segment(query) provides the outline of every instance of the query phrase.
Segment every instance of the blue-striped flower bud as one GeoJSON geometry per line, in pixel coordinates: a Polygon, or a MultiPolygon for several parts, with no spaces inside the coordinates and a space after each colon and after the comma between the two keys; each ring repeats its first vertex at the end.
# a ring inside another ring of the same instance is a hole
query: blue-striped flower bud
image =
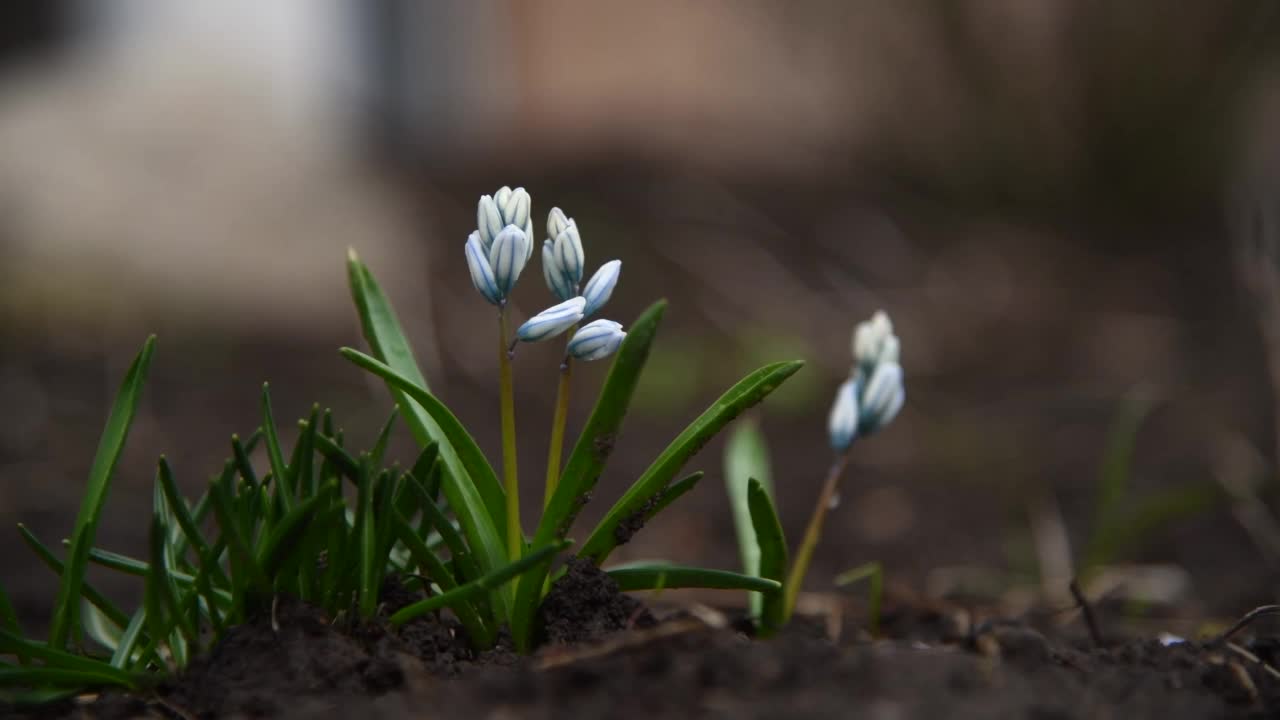
{"type": "Polygon", "coordinates": [[[831,446],[835,451],[842,452],[850,446],[858,433],[859,423],[858,382],[850,378],[840,385],[828,417],[828,433],[831,446]]]}
{"type": "Polygon", "coordinates": [[[544,310],[528,320],[517,329],[517,336],[520,341],[529,342],[535,342],[554,337],[564,332],[582,319],[585,300],[581,297],[576,297],[544,310]]]}
{"type": "Polygon", "coordinates": [[[500,291],[498,287],[484,247],[481,239],[480,232],[476,231],[471,233],[465,245],[465,253],[473,286],[490,304],[501,305],[504,295],[500,291]]]}
{"type": "Polygon", "coordinates": [[[899,361],[899,340],[893,333],[893,325],[886,313],[882,310],[876,312],[870,320],[859,323],[855,329],[852,342],[852,351],[856,364],[869,374],[880,363],[899,361]]]}
{"type": "Polygon", "coordinates": [[[617,260],[612,260],[601,266],[588,282],[583,292],[586,303],[583,317],[589,317],[602,307],[609,299],[617,283],[620,272],[621,262],[617,260]]]}
{"type": "Polygon", "coordinates": [[[575,289],[580,286],[584,269],[584,252],[577,225],[570,219],[568,224],[554,239],[554,252],[559,271],[575,289]]]}
{"type": "Polygon", "coordinates": [[[875,367],[862,393],[860,405],[861,409],[858,432],[864,435],[869,435],[888,425],[896,416],[903,406],[905,399],[905,391],[902,368],[897,362],[883,362],[875,367]]]}
{"type": "Polygon", "coordinates": [[[529,247],[531,243],[527,234],[516,225],[507,225],[494,238],[489,253],[489,262],[495,283],[502,297],[505,298],[513,288],[527,262],[530,252],[529,247]]]}
{"type": "Polygon", "coordinates": [[[547,225],[547,237],[554,240],[573,220],[567,217],[563,211],[557,207],[553,207],[548,216],[547,225]]]}
{"type": "Polygon", "coordinates": [[[555,258],[554,243],[550,240],[545,240],[542,249],[542,266],[544,278],[547,286],[554,296],[562,301],[570,299],[578,295],[576,288],[563,275],[555,258]]]}
{"type": "MultiPolygon", "coordinates": [[[[511,189],[505,185],[492,196],[486,195],[482,196],[478,204],[477,213],[477,224],[481,240],[486,250],[490,250],[498,234],[508,225],[514,225],[525,233],[527,237],[533,238],[533,230],[531,220],[531,198],[524,188],[511,189]]],[[[531,245],[526,249],[525,262],[531,258],[532,249],[531,245]]]]}
{"type": "Polygon", "coordinates": [[[567,351],[569,355],[584,361],[592,361],[607,357],[615,352],[626,336],[621,324],[611,320],[601,319],[587,324],[577,331],[568,344],[567,351]]]}

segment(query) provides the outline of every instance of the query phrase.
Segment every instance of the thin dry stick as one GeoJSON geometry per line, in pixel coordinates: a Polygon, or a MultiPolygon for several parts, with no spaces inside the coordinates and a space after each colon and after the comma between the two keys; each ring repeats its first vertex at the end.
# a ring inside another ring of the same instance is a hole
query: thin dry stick
{"type": "Polygon", "coordinates": [[[1102,647],[1104,642],[1100,627],[1092,607],[1083,593],[1077,580],[1073,579],[1069,585],[1069,589],[1081,610],[1094,647],[1102,647]]]}
{"type": "Polygon", "coordinates": [[[1245,658],[1259,665],[1266,673],[1274,678],[1280,679],[1280,671],[1243,647],[1235,643],[1228,641],[1225,645],[1228,649],[1245,658]]]}
{"type": "Polygon", "coordinates": [[[1221,644],[1225,642],[1238,632],[1246,627],[1259,617],[1276,614],[1280,614],[1280,604],[1271,604],[1258,607],[1248,612],[1225,631],[1206,643],[1211,646],[1221,644]]]}

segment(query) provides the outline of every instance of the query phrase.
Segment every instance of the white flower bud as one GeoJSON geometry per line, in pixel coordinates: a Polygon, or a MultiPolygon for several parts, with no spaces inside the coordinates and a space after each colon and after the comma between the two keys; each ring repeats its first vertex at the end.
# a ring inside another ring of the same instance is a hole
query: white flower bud
{"type": "Polygon", "coordinates": [[[496,285],[502,297],[506,297],[514,286],[527,262],[530,252],[528,247],[530,242],[524,231],[515,225],[508,225],[495,236],[489,254],[489,262],[496,285]]]}
{"type": "Polygon", "coordinates": [[[570,221],[568,226],[558,235],[554,239],[554,252],[559,271],[563,278],[575,289],[580,286],[583,273],[584,253],[582,244],[576,224],[570,221]]]}
{"type": "Polygon", "coordinates": [[[621,261],[617,260],[612,260],[601,266],[588,282],[583,292],[583,296],[586,300],[586,306],[584,312],[584,317],[589,317],[604,305],[609,299],[617,283],[620,272],[621,261]]]}
{"type": "Polygon", "coordinates": [[[611,320],[601,319],[587,324],[577,331],[568,344],[567,353],[574,357],[587,362],[607,357],[615,352],[626,336],[621,324],[611,320]]]}
{"type": "Polygon", "coordinates": [[[499,290],[479,233],[479,231],[471,233],[465,245],[465,253],[473,285],[478,292],[489,302],[496,305],[502,304],[503,295],[499,290]]]}
{"type": "Polygon", "coordinates": [[[861,417],[859,425],[859,434],[869,435],[888,425],[896,416],[901,409],[905,400],[905,392],[902,367],[895,362],[885,362],[876,366],[867,382],[861,398],[861,417]]]}
{"type": "Polygon", "coordinates": [[[892,322],[883,310],[875,312],[871,320],[860,323],[856,326],[852,343],[852,351],[856,363],[869,371],[881,362],[898,362],[899,344],[893,333],[892,322]]]}
{"type": "Polygon", "coordinates": [[[519,340],[526,342],[536,342],[557,336],[567,330],[583,318],[584,298],[576,297],[542,311],[527,321],[517,329],[517,336],[519,340]]]}
{"type": "Polygon", "coordinates": [[[858,394],[858,384],[853,378],[842,383],[837,390],[835,400],[829,414],[828,421],[828,431],[830,443],[833,449],[837,451],[844,451],[850,446],[858,433],[859,419],[858,394]]]}
{"type": "Polygon", "coordinates": [[[504,222],[501,214],[492,196],[483,195],[478,202],[477,213],[477,224],[480,241],[487,254],[492,247],[494,239],[507,223],[504,222]]]}
{"type": "Polygon", "coordinates": [[[554,245],[551,240],[544,240],[542,252],[542,264],[545,283],[552,294],[562,301],[570,299],[578,295],[576,288],[572,286],[560,271],[559,265],[555,258],[554,245]]]}
{"type": "Polygon", "coordinates": [[[528,192],[522,187],[513,190],[505,185],[492,196],[486,195],[482,196],[479,202],[477,212],[477,223],[483,245],[489,252],[498,233],[508,225],[514,225],[524,231],[531,240],[525,251],[525,263],[531,258],[533,237],[531,217],[531,199],[528,192]]]}
{"type": "Polygon", "coordinates": [[[547,237],[553,240],[560,235],[569,224],[573,223],[572,219],[567,217],[563,211],[558,207],[554,207],[549,213],[547,223],[547,237]]]}

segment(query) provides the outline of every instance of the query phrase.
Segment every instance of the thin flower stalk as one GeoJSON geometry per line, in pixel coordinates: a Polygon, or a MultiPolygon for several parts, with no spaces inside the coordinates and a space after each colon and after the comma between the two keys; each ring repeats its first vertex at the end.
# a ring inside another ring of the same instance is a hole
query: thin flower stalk
{"type": "Polygon", "coordinates": [[[545,485],[544,508],[549,505],[556,488],[561,470],[561,463],[564,433],[567,421],[572,372],[572,358],[567,355],[560,367],[556,405],[553,418],[545,485]]]}
{"type": "Polygon", "coordinates": [[[507,344],[507,328],[506,305],[499,309],[499,323],[498,348],[500,379],[501,426],[503,457],[503,482],[505,494],[507,523],[506,533],[508,557],[514,561],[522,555],[523,535],[520,513],[517,461],[513,379],[510,351],[507,344]]]}

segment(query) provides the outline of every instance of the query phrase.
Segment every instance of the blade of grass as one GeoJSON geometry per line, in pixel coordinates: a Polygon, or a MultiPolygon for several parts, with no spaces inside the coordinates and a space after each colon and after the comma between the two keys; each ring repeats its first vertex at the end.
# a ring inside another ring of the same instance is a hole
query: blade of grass
{"type": "Polygon", "coordinates": [[[787,361],[767,365],[750,374],[731,388],[681,433],[613,506],[589,537],[579,554],[600,565],[620,542],[618,528],[639,512],[643,512],[645,504],[664,490],[676,472],[716,434],[743,411],[757,404],[804,365],[802,361],[787,361]]]}
{"type": "Polygon", "coordinates": [[[243,481],[251,487],[257,487],[260,482],[254,469],[250,457],[250,452],[236,433],[231,436],[231,442],[236,469],[238,470],[243,481]]]}
{"type": "Polygon", "coordinates": [[[11,682],[0,681],[0,684],[23,684],[14,680],[27,676],[37,680],[31,684],[53,681],[45,679],[37,672],[24,676],[21,671],[57,670],[72,671],[94,674],[99,677],[108,679],[107,683],[134,687],[135,675],[117,669],[102,661],[50,647],[46,645],[27,640],[4,630],[0,630],[0,654],[24,655],[32,659],[46,663],[45,667],[31,666],[14,669],[11,674],[6,676],[11,682]]]}
{"type": "Polygon", "coordinates": [[[126,669],[131,666],[138,643],[142,636],[142,632],[146,625],[146,612],[145,607],[140,607],[130,619],[110,660],[111,666],[120,669],[126,669]]]}
{"type": "Polygon", "coordinates": [[[330,501],[330,492],[335,492],[337,487],[329,486],[333,488],[328,492],[323,491],[309,498],[296,506],[277,523],[264,541],[257,557],[257,563],[268,580],[274,579],[276,575],[289,561],[290,554],[298,552],[298,542],[318,513],[317,509],[330,501]]]}
{"type": "Polygon", "coordinates": [[[690,588],[744,590],[778,594],[783,586],[778,581],[765,578],[755,577],[729,571],[689,567],[666,564],[650,564],[646,563],[617,567],[606,570],[607,574],[617,582],[621,591],[690,588]]]}
{"type": "MultiPolygon", "coordinates": [[[[81,585],[81,594],[83,598],[99,609],[109,618],[118,624],[122,624],[127,621],[127,615],[108,599],[89,582],[85,581],[81,585]]],[[[21,536],[26,543],[45,564],[56,574],[60,576],[65,573],[65,565],[24,525],[19,523],[17,527],[21,536]]]]}
{"type": "Polygon", "coordinates": [[[161,455],[158,461],[158,481],[176,523],[181,529],[186,542],[195,552],[202,568],[211,573],[216,581],[229,586],[230,582],[216,561],[211,562],[212,558],[209,547],[198,526],[198,522],[189,509],[178,488],[170,467],[164,455],[161,455]]]}
{"type": "MultiPolygon", "coordinates": [[[[752,479],[756,479],[767,493],[772,491],[769,456],[764,437],[755,421],[749,417],[736,424],[726,444],[724,462],[726,487],[732,511],[740,555],[742,560],[743,572],[749,575],[760,575],[760,546],[757,542],[749,499],[749,484],[752,479]]],[[[749,606],[752,617],[760,618],[762,610],[763,595],[754,593],[749,596],[749,606]]]]}
{"type": "Polygon", "coordinates": [[[185,613],[168,571],[165,555],[165,541],[168,531],[161,516],[154,513],[150,531],[150,567],[146,579],[144,596],[152,631],[158,637],[166,637],[161,631],[162,624],[177,628],[178,634],[169,640],[169,646],[177,667],[185,666],[189,652],[198,648],[198,633],[193,619],[185,613]]]}
{"type": "MultiPolygon", "coordinates": [[[[393,524],[396,535],[409,551],[415,562],[426,571],[427,576],[439,586],[444,593],[455,590],[459,585],[454,576],[437,556],[431,551],[408,523],[402,515],[396,513],[393,524]]],[[[494,632],[485,623],[473,604],[466,599],[459,599],[450,606],[466,629],[469,636],[476,647],[482,649],[492,646],[494,639],[494,632]]]]}
{"type": "Polygon", "coordinates": [[[408,396],[437,422],[440,430],[439,451],[449,472],[444,488],[445,494],[463,526],[483,569],[487,572],[503,566],[507,552],[502,542],[503,535],[492,519],[492,514],[486,510],[488,502],[482,499],[477,486],[464,480],[488,475],[496,488],[500,487],[492,469],[473,439],[449,409],[431,394],[391,368],[375,359],[349,348],[342,348],[341,354],[358,366],[382,378],[408,396]],[[450,456],[458,463],[456,468],[450,462],[450,456]]]}
{"type": "Polygon", "coordinates": [[[70,636],[80,624],[80,599],[89,548],[93,545],[98,523],[122,449],[127,439],[129,429],[138,407],[142,389],[155,345],[155,336],[147,339],[125,376],[110,413],[89,474],[89,480],[75,524],[65,571],[62,575],[51,622],[50,645],[56,648],[64,648],[70,636]]]}
{"type": "Polygon", "coordinates": [[[1081,576],[1089,576],[1111,553],[1111,548],[1105,547],[1110,529],[1124,512],[1123,506],[1130,491],[1133,459],[1138,433],[1155,406],[1156,401],[1153,392],[1145,386],[1140,385],[1127,394],[1115,416],[1110,427],[1098,485],[1098,495],[1094,518],[1094,527],[1087,543],[1081,570],[1081,576]]]}
{"type": "Polygon", "coordinates": [[[426,489],[420,484],[415,484],[414,489],[419,495],[419,504],[423,512],[423,516],[428,526],[434,528],[450,551],[453,560],[462,570],[461,577],[465,580],[478,579],[482,575],[462,537],[449,519],[439,507],[426,493],[426,489]]]}
{"type": "Polygon", "coordinates": [[[868,581],[868,629],[872,636],[877,635],[879,626],[883,596],[883,570],[880,563],[873,561],[850,569],[836,576],[835,585],[842,587],[864,580],[868,581]]]}
{"type": "MultiPolygon", "coordinates": [[[[429,386],[419,367],[391,304],[370,272],[352,249],[348,251],[348,276],[351,292],[360,318],[363,334],[375,358],[412,387],[429,394],[429,386]]],[[[453,479],[461,486],[469,485],[482,501],[490,524],[495,528],[500,548],[506,548],[506,524],[505,493],[491,467],[484,463],[488,470],[471,476],[472,468],[464,468],[452,443],[435,413],[431,412],[404,386],[388,382],[388,387],[413,435],[422,446],[433,440],[439,442],[441,453],[453,479]]],[[[495,563],[505,562],[505,549],[501,557],[494,556],[495,563]]],[[[451,497],[450,502],[458,505],[451,497]]]]}
{"type": "Polygon", "coordinates": [[[132,690],[139,686],[132,675],[120,675],[103,663],[101,667],[90,669],[73,669],[51,666],[30,666],[10,668],[0,668],[0,687],[27,687],[50,685],[77,690],[98,687],[120,686],[132,690]]]}
{"type": "Polygon", "coordinates": [[[697,471],[681,479],[671,483],[661,494],[644,517],[646,522],[654,517],[680,497],[692,490],[705,475],[704,471],[697,471]]]}
{"type": "MultiPolygon", "coordinates": [[[[666,301],[658,301],[644,311],[631,326],[615,357],[591,415],[582,430],[537,528],[532,545],[534,549],[543,548],[565,537],[585,502],[586,497],[596,484],[611,453],[666,308],[666,301]]],[[[534,615],[539,605],[549,567],[549,561],[523,576],[518,583],[511,624],[513,638],[519,652],[528,652],[531,645],[534,615]]]]}
{"type": "Polygon", "coordinates": [[[283,511],[287,513],[294,507],[295,488],[289,485],[289,472],[288,467],[285,463],[276,427],[269,391],[269,384],[264,382],[262,388],[262,398],[261,402],[263,418],[263,428],[266,441],[267,452],[272,474],[276,479],[275,493],[283,511]]]}
{"type": "MultiPolygon", "coordinates": [[[[787,572],[788,552],[787,545],[777,513],[769,493],[761,481],[751,478],[748,482],[748,507],[754,540],[758,543],[758,564],[755,572],[750,574],[783,583],[787,572]]],[[[785,621],[785,599],[781,592],[767,595],[752,593],[752,599],[759,598],[760,626],[763,635],[768,635],[781,628],[785,621]]]]}
{"type": "Polygon", "coordinates": [[[571,545],[571,541],[565,540],[537,550],[533,550],[519,560],[502,567],[478,579],[459,586],[453,590],[418,602],[401,609],[391,616],[389,623],[394,626],[403,624],[430,611],[445,607],[451,607],[456,602],[469,599],[497,588],[514,578],[545,561],[571,545]]]}
{"type": "Polygon", "coordinates": [[[365,619],[372,618],[376,611],[379,589],[377,567],[380,559],[376,557],[376,530],[374,518],[374,485],[376,480],[373,469],[371,457],[366,454],[361,456],[361,479],[358,491],[356,521],[358,547],[359,597],[359,608],[361,617],[365,619]]]}
{"type": "Polygon", "coordinates": [[[391,434],[398,416],[398,410],[393,407],[389,417],[381,429],[378,435],[371,453],[375,467],[382,465],[384,456],[390,439],[391,434]]]}
{"type": "Polygon", "coordinates": [[[359,470],[359,463],[343,448],[332,439],[324,435],[315,435],[316,449],[334,466],[337,472],[354,484],[358,484],[359,470]]]}

